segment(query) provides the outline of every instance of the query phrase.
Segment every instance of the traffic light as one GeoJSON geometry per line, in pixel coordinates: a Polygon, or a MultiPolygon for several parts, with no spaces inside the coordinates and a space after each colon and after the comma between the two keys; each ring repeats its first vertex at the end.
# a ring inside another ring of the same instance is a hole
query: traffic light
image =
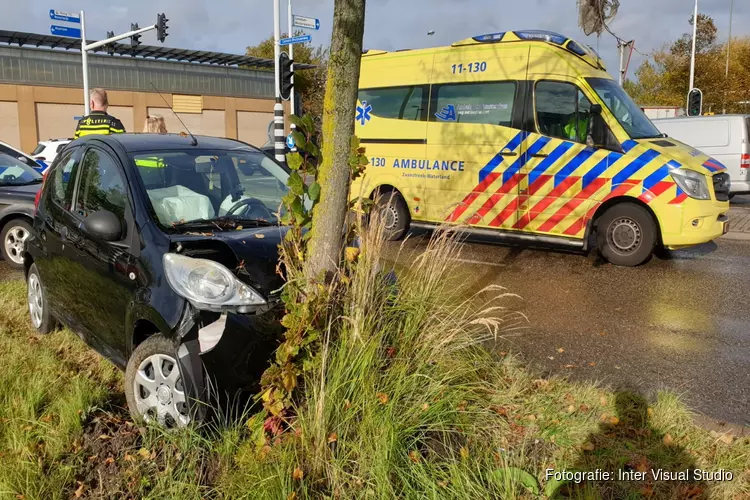
{"type": "MultiPolygon", "coordinates": [[[[106,45],[106,50],[109,55],[114,55],[115,53],[115,49],[114,42],[113,42],[106,45]]],[[[108,31],[106,35],[107,38],[111,38],[115,36],[113,31],[108,31]]]]}
{"type": "Polygon", "coordinates": [[[687,112],[688,116],[700,116],[702,112],[702,93],[700,89],[694,88],[689,92],[688,99],[688,107],[687,112]]]}
{"type": "Polygon", "coordinates": [[[294,75],[293,70],[293,60],[289,58],[288,54],[285,52],[281,52],[278,63],[280,94],[282,99],[286,100],[290,99],[291,91],[294,85],[292,80],[294,75]]]}
{"type": "Polygon", "coordinates": [[[157,15],[157,21],[156,25],[157,33],[157,39],[163,43],[168,35],[167,31],[168,27],[167,23],[168,21],[165,14],[163,13],[157,15]]]}
{"type": "MultiPolygon", "coordinates": [[[[141,44],[140,37],[141,39],[141,34],[135,34],[130,37],[131,39],[131,47],[134,48],[140,45],[141,44]]],[[[138,23],[131,23],[131,31],[135,31],[139,29],[139,27],[138,23]]]]}

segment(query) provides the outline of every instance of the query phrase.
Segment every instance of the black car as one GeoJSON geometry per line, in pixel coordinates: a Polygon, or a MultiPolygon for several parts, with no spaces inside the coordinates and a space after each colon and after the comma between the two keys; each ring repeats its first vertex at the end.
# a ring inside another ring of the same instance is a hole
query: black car
{"type": "Polygon", "coordinates": [[[235,140],[174,135],[120,134],[108,136],[90,136],[73,141],[51,166],[38,200],[31,237],[27,241],[24,262],[32,324],[41,334],[51,331],[58,321],[78,333],[82,339],[125,371],[125,392],[131,416],[179,427],[204,416],[202,402],[213,401],[210,394],[236,395],[238,391],[255,390],[258,378],[267,365],[281,332],[279,290],[283,283],[277,272],[278,246],[287,229],[279,224],[280,200],[287,192],[285,171],[262,151],[235,140]]]}
{"type": "Polygon", "coordinates": [[[34,199],[42,184],[42,176],[33,168],[13,155],[0,151],[0,240],[1,244],[0,251],[4,260],[10,267],[19,269],[23,267],[23,252],[24,244],[31,231],[31,226],[34,209],[34,199]]]}

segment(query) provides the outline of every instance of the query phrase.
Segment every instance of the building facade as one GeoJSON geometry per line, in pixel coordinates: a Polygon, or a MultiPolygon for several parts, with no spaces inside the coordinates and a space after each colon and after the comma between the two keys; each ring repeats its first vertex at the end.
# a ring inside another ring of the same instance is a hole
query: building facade
{"type": "MultiPolygon", "coordinates": [[[[101,87],[107,89],[110,105],[109,112],[121,120],[128,132],[142,132],[147,115],[158,114],[164,117],[169,133],[186,131],[175,115],[176,113],[193,134],[233,138],[259,146],[267,143],[269,123],[273,120],[274,92],[274,75],[272,71],[242,67],[251,66],[271,69],[274,62],[228,54],[156,47],[139,47],[138,56],[89,54],[89,88],[101,87]]],[[[84,102],[80,51],[64,51],[55,46],[55,39],[71,42],[61,37],[16,33],[18,40],[26,40],[14,47],[11,32],[0,32],[0,140],[30,153],[40,140],[72,137],[78,120],[84,114],[84,102]],[[31,44],[57,48],[35,48],[31,44]]],[[[127,50],[124,45],[116,44],[121,55],[127,50]]]]}

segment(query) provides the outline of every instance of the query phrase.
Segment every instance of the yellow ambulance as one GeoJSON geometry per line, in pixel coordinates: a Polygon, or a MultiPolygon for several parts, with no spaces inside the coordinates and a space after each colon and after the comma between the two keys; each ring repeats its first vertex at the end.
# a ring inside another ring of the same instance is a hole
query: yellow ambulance
{"type": "Polygon", "coordinates": [[[727,232],[729,177],[723,165],[698,151],[661,134],[610,75],[594,50],[556,33],[534,30],[480,35],[446,47],[390,52],[369,50],[362,57],[355,130],[367,150],[369,162],[365,175],[354,183],[351,195],[377,198],[391,239],[401,238],[411,226],[433,226],[446,223],[464,224],[468,232],[533,243],[557,244],[586,250],[590,234],[595,234],[599,251],[610,263],[632,267],[648,260],[657,244],[673,250],[710,241],[727,232]]]}

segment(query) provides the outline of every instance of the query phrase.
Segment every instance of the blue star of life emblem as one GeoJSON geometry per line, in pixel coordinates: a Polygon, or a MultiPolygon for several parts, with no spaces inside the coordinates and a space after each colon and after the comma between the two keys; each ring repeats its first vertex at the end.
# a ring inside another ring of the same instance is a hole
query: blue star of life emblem
{"type": "Polygon", "coordinates": [[[372,110],[372,106],[367,103],[367,101],[362,101],[362,106],[357,106],[356,111],[357,111],[356,120],[360,122],[360,124],[364,126],[371,118],[370,114],[372,110]]]}

